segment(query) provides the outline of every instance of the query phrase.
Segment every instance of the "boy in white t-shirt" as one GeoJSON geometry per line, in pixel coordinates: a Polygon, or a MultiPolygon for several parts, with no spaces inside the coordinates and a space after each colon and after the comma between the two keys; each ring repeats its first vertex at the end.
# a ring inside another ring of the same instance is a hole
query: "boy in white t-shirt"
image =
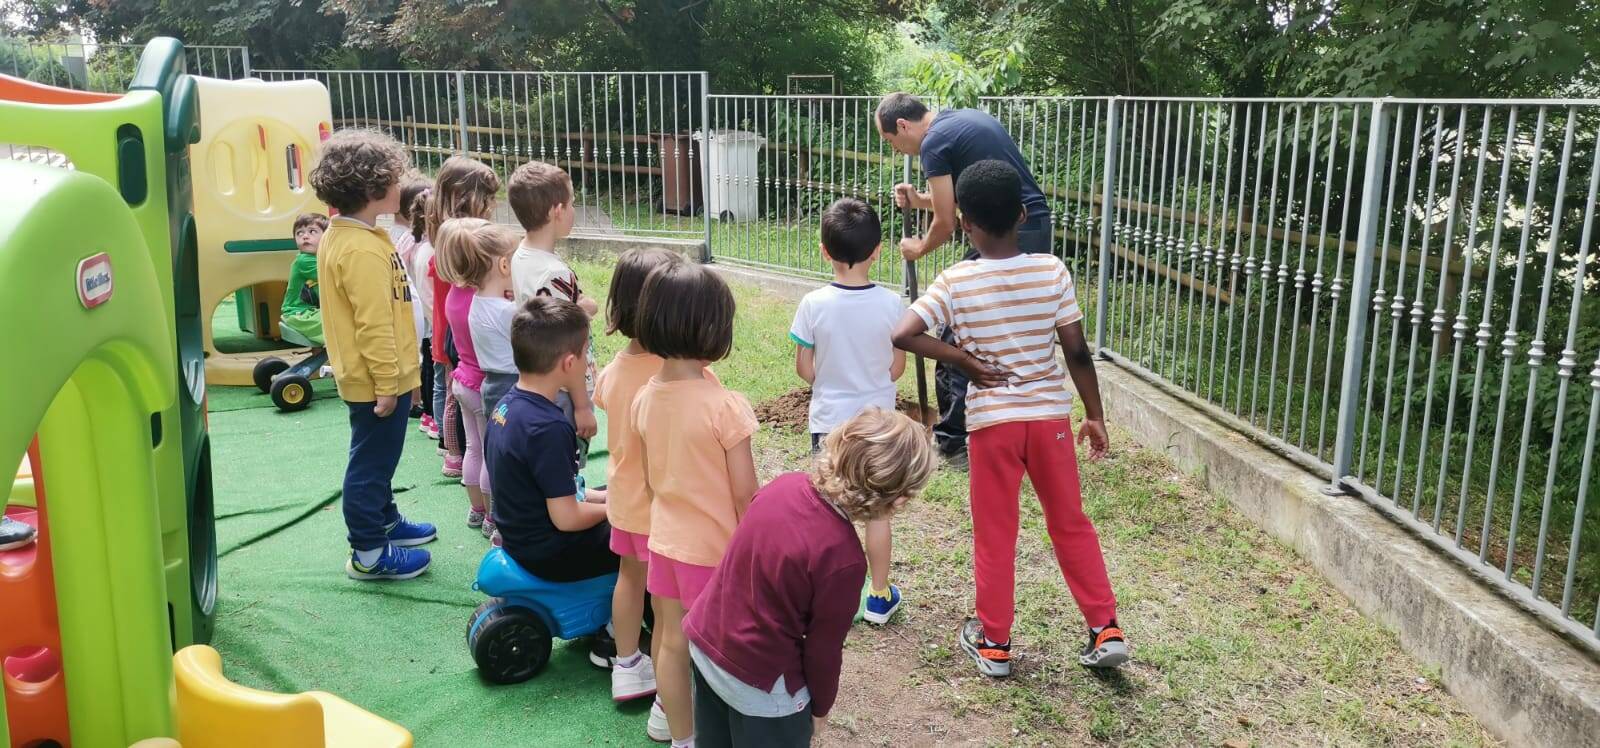
{"type": "MultiPolygon", "coordinates": [[[[905,354],[894,347],[890,336],[907,306],[897,293],[872,283],[868,277],[882,242],[880,221],[873,209],[859,199],[841,198],[826,210],[821,220],[821,250],[834,268],[834,282],[807,294],[798,307],[789,335],[796,344],[796,370],[800,377],[812,385],[809,419],[813,453],[818,450],[824,436],[869,406],[893,412],[898,397],[895,383],[905,368],[905,354]]],[[[885,624],[901,604],[900,590],[888,582],[893,532],[888,518],[866,522],[866,546],[871,584],[864,618],[874,624],[885,624]]]]}
{"type": "MultiPolygon", "coordinates": [[[[557,166],[539,161],[529,161],[514,171],[507,184],[507,200],[526,234],[510,260],[514,299],[518,308],[534,297],[551,296],[576,303],[591,319],[598,311],[597,302],[581,293],[577,274],[554,252],[556,242],[570,235],[575,221],[574,191],[569,174],[557,166]]],[[[580,442],[580,463],[586,463],[588,442],[598,431],[592,400],[595,372],[592,336],[586,354],[584,392],[561,392],[555,402],[574,423],[580,442]]]]}

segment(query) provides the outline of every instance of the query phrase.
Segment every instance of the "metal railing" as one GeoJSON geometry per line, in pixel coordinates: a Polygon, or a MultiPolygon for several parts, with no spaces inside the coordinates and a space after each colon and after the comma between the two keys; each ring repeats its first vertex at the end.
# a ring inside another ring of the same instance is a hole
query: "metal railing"
{"type": "MultiPolygon", "coordinates": [[[[0,37],[0,73],[53,86],[99,92],[120,92],[126,90],[144,47],[140,44],[29,41],[0,37]]],[[[248,48],[242,46],[216,45],[185,45],[185,55],[189,74],[216,78],[233,79],[251,77],[248,48]]]]}
{"type": "Polygon", "coordinates": [[[1367,500],[1595,650],[1600,624],[1600,521],[1585,510],[1594,486],[1595,433],[1600,421],[1600,305],[1584,302],[1600,279],[1591,255],[1596,186],[1600,183],[1600,102],[1117,99],[1114,116],[1111,241],[1100,245],[1099,345],[1102,354],[1204,401],[1216,414],[1367,500]],[[1588,388],[1572,382],[1591,361],[1588,388]]]}
{"type": "MultiPolygon", "coordinates": [[[[403,143],[418,170],[431,174],[449,155],[466,154],[493,167],[505,183],[517,166],[532,159],[558,164],[572,175],[578,210],[577,233],[588,235],[625,235],[701,238],[708,232],[700,188],[704,180],[700,132],[706,119],[706,74],[701,72],[525,72],[256,70],[263,80],[315,79],[329,88],[335,127],[365,127],[384,131],[403,143]]],[[[495,216],[500,222],[517,223],[503,198],[495,216]]]]}

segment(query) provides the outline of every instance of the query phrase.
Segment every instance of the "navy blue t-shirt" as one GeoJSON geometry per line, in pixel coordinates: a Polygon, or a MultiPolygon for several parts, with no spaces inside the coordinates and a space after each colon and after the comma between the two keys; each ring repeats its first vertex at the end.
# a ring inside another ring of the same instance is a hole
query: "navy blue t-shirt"
{"type": "Polygon", "coordinates": [[[1041,228],[1048,223],[1050,209],[1044,196],[1015,143],[998,120],[981,109],[945,109],[938,113],[926,132],[920,149],[920,159],[925,176],[935,177],[948,175],[952,177],[952,186],[959,181],[961,172],[968,166],[979,161],[992,159],[1006,162],[1016,169],[1021,176],[1023,202],[1030,226],[1041,228]]]}
{"type": "Polygon", "coordinates": [[[489,462],[494,491],[492,512],[506,551],[522,564],[555,558],[581,540],[585,533],[561,532],[551,520],[546,503],[548,499],[573,496],[577,493],[578,442],[574,426],[559,407],[542,395],[513,386],[488,418],[485,457],[489,462]]]}

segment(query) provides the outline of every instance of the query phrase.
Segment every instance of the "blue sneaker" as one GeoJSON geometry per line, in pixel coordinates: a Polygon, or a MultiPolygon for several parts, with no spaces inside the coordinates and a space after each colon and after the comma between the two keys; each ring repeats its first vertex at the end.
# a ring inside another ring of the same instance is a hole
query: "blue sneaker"
{"type": "Polygon", "coordinates": [[[434,541],[437,536],[437,529],[432,523],[416,523],[403,518],[385,529],[389,540],[393,545],[404,547],[418,546],[434,541]]]}
{"type": "Polygon", "coordinates": [[[877,625],[885,625],[903,601],[901,594],[896,585],[890,584],[887,598],[877,596],[869,592],[865,610],[863,616],[867,622],[877,625]]]}
{"type": "Polygon", "coordinates": [[[345,570],[350,578],[358,580],[380,580],[384,579],[399,580],[415,578],[426,571],[431,562],[431,554],[425,550],[402,547],[394,543],[387,544],[379,557],[370,567],[360,564],[353,550],[345,570]]]}

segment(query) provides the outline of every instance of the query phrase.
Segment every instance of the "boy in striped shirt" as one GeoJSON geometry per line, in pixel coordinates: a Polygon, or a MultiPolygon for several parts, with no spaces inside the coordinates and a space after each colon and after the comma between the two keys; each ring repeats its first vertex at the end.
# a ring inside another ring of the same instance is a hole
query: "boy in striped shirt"
{"type": "Polygon", "coordinates": [[[892,338],[898,348],[961,368],[971,380],[967,395],[970,464],[969,487],[973,519],[977,617],[963,623],[958,642],[984,675],[999,677],[1010,675],[1010,629],[1015,616],[1014,581],[1021,476],[1026,472],[1040,500],[1057,562],[1091,632],[1079,662],[1089,667],[1115,667],[1128,661],[1128,648],[1115,619],[1115,601],[1094,527],[1083,511],[1070,417],[1072,397],[1065,384],[1069,372],[1087,413],[1078,433],[1093,460],[1104,455],[1108,445],[1096,374],[1083,331],[1072,278],[1061,260],[1049,254],[1024,254],[1018,249],[1017,228],[1024,216],[1020,178],[1014,167],[989,159],[967,167],[955,187],[963,229],[978,252],[977,259],[960,262],[941,273],[903,317],[892,338]],[[943,326],[954,331],[955,347],[925,333],[943,326]],[[1058,341],[1066,355],[1066,372],[1054,352],[1058,341]]]}

